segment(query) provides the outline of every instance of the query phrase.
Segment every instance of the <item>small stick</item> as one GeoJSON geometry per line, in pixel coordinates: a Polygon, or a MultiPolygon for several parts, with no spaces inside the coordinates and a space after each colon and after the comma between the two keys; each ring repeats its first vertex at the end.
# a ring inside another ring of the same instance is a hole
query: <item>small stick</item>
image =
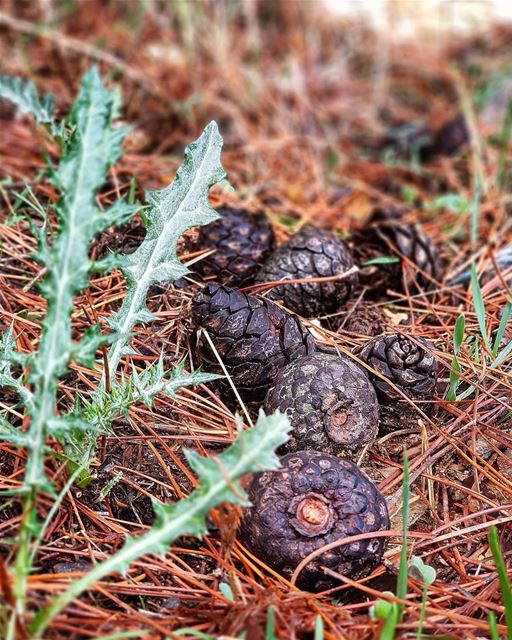
{"type": "Polygon", "coordinates": [[[0,12],[0,24],[12,30],[27,34],[47,40],[58,47],[69,50],[119,69],[125,77],[141,87],[150,94],[167,103],[170,101],[151,84],[144,73],[127,65],[121,58],[78,39],[67,36],[62,33],[39,25],[26,20],[15,18],[4,12],[0,12]]]}
{"type": "Polygon", "coordinates": [[[251,427],[254,426],[246,407],[239,394],[230,376],[227,371],[225,366],[208,333],[205,329],[202,329],[203,332],[209,344],[209,345],[217,359],[241,407],[247,419],[248,423],[251,427]]]}

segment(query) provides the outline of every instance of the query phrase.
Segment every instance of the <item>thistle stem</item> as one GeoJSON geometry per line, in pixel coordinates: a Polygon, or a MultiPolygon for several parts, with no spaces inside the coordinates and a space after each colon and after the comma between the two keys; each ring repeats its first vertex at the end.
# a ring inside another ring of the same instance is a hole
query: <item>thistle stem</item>
{"type": "Polygon", "coordinates": [[[31,489],[25,497],[23,501],[23,512],[18,537],[18,548],[15,566],[13,593],[15,600],[15,614],[21,619],[24,617],[26,608],[26,578],[30,571],[31,566],[30,555],[31,532],[30,521],[33,516],[33,511],[35,507],[36,493],[36,489],[31,489]]]}

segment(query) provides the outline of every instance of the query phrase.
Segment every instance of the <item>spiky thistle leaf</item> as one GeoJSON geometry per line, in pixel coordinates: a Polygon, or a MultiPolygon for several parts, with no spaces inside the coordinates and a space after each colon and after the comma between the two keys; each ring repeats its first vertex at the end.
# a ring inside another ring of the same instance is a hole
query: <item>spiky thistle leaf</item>
{"type": "Polygon", "coordinates": [[[107,431],[115,419],[126,414],[130,406],[138,402],[144,403],[150,409],[155,397],[160,393],[172,399],[179,388],[189,386],[196,386],[216,379],[220,376],[196,371],[186,373],[184,362],[179,363],[172,371],[168,372],[164,370],[162,357],[156,364],[139,373],[133,367],[131,377],[120,382],[114,381],[109,392],[99,388],[94,394],[91,399],[84,402],[83,413],[86,421],[100,431],[107,431]]]}
{"type": "Polygon", "coordinates": [[[25,479],[25,489],[48,486],[44,475],[42,451],[46,437],[53,431],[57,434],[65,433],[65,424],[55,414],[55,401],[58,379],[66,370],[70,359],[77,357],[84,361],[90,361],[100,341],[97,331],[90,332],[80,344],[74,344],[71,338],[71,316],[73,308],[73,296],[87,285],[87,277],[92,267],[88,254],[89,245],[95,234],[107,227],[133,214],[134,208],[121,201],[105,212],[98,209],[95,196],[105,181],[107,169],[119,157],[126,130],[110,126],[114,100],[113,94],[105,89],[96,68],[92,67],[84,77],[78,96],[73,105],[69,120],[72,133],[65,141],[58,167],[52,173],[51,181],[61,194],[55,208],[58,225],[57,232],[51,246],[45,245],[42,237],[36,257],[48,270],[41,289],[47,301],[47,313],[42,325],[42,333],[38,350],[32,358],[29,380],[33,390],[33,406],[29,408],[31,420],[28,436],[28,456],[25,479]]]}
{"type": "Polygon", "coordinates": [[[125,276],[127,292],[122,305],[118,312],[109,318],[108,323],[116,335],[108,356],[110,375],[113,380],[120,358],[124,355],[132,353],[129,344],[132,328],[139,323],[149,322],[153,318],[146,306],[146,297],[150,286],[159,282],[176,279],[189,272],[177,257],[176,245],[181,235],[189,228],[209,223],[219,217],[208,201],[209,188],[226,176],[220,161],[220,157],[223,141],[215,122],[210,122],[196,141],[186,147],[184,160],[172,183],[164,189],[146,193],[146,199],[148,206],[145,212],[146,235],[144,240],[134,253],[124,256],[119,266],[125,276]]]}
{"type": "Polygon", "coordinates": [[[126,415],[130,407],[140,402],[150,409],[155,397],[160,394],[173,399],[177,390],[184,387],[196,386],[216,379],[221,376],[195,371],[187,373],[183,362],[178,364],[170,373],[164,370],[162,357],[156,364],[138,373],[134,367],[131,376],[118,382],[114,380],[108,393],[104,388],[98,388],[89,399],[82,400],[67,418],[68,427],[63,445],[65,455],[73,464],[84,466],[84,472],[80,478],[80,484],[86,484],[90,478],[87,470],[95,452],[97,436],[111,431],[113,421],[126,415]]]}
{"type": "MultiPolygon", "coordinates": [[[[113,127],[111,123],[118,107],[116,96],[104,88],[97,70],[94,66],[85,76],[69,117],[57,127],[52,115],[53,103],[48,97],[40,100],[32,83],[12,78],[0,78],[0,95],[13,101],[22,112],[33,114],[61,143],[61,156],[57,168],[49,164],[47,174],[60,197],[54,207],[57,228],[50,243],[47,239],[48,218],[43,207],[37,210],[43,222],[41,228],[31,221],[37,244],[36,258],[47,272],[40,289],[48,305],[37,350],[28,357],[15,353],[12,327],[0,340],[0,382],[16,389],[22,398],[30,418],[28,431],[21,434],[0,416],[0,437],[27,448],[27,461],[23,487],[23,515],[19,530],[13,592],[18,613],[23,613],[26,605],[26,580],[32,561],[30,546],[37,529],[36,501],[40,490],[53,491],[44,473],[43,461],[48,437],[58,438],[76,459],[87,450],[92,457],[97,434],[106,428],[134,402],[141,401],[150,406],[157,392],[172,396],[178,387],[210,381],[214,376],[197,372],[186,375],[181,365],[169,376],[165,376],[162,362],[139,374],[135,370],[128,382],[114,383],[107,397],[102,390],[85,406],[78,403],[69,415],[59,415],[56,410],[58,382],[72,359],[92,367],[97,348],[108,341],[115,341],[110,354],[111,370],[113,377],[120,357],[126,351],[133,325],[151,318],[145,304],[146,294],[152,283],[178,278],[187,271],[177,258],[176,245],[181,234],[190,227],[207,223],[219,216],[208,204],[208,189],[226,176],[219,159],[222,141],[215,122],[208,125],[200,138],[186,148],[184,161],[171,185],[164,190],[147,193],[148,209],[145,215],[147,234],[140,248],[132,256],[111,256],[100,263],[89,260],[89,246],[96,234],[131,217],[137,208],[119,200],[104,212],[97,207],[96,196],[106,179],[107,169],[119,158],[126,129],[113,127]],[[91,270],[104,272],[115,266],[121,267],[127,282],[127,295],[120,311],[111,319],[112,335],[103,337],[98,327],[93,327],[76,343],[71,336],[73,297],[86,286],[91,270]],[[14,365],[25,364],[29,374],[17,377],[14,365]]],[[[161,507],[153,531],[156,537],[147,539],[151,549],[160,549],[182,532],[203,530],[198,525],[210,507],[229,497],[239,472],[251,470],[251,461],[256,463],[258,447],[249,446],[247,452],[241,452],[242,461],[226,458],[226,464],[231,464],[226,481],[224,468],[215,468],[190,456],[191,463],[201,476],[203,489],[189,500],[190,518],[186,506],[177,505],[174,516],[161,507]]],[[[118,559],[119,568],[149,548],[135,540],[118,559]]],[[[274,438],[262,434],[261,462],[275,462],[268,450],[274,438]]],[[[108,571],[108,562],[102,569],[108,571]]]]}
{"type": "Polygon", "coordinates": [[[13,324],[9,328],[4,334],[0,334],[0,387],[4,387],[14,389],[17,393],[22,403],[27,407],[31,406],[32,402],[32,393],[25,387],[22,375],[18,376],[14,375],[13,370],[13,365],[24,365],[27,357],[15,351],[15,341],[13,324]]]}
{"type": "Polygon", "coordinates": [[[7,441],[16,446],[22,447],[26,446],[27,439],[25,433],[18,430],[12,425],[2,416],[0,416],[0,441],[7,441]]]}
{"type": "Polygon", "coordinates": [[[53,98],[50,94],[46,94],[43,98],[39,97],[35,84],[22,78],[5,75],[0,75],[0,97],[13,103],[21,113],[33,115],[36,121],[41,124],[49,126],[52,135],[58,135],[60,131],[56,124],[53,116],[54,102],[53,98]]]}
{"type": "Polygon", "coordinates": [[[72,583],[65,592],[58,596],[44,609],[37,614],[30,626],[31,637],[39,638],[51,620],[74,598],[103,578],[112,573],[126,571],[130,563],[147,553],[165,553],[167,549],[179,536],[186,535],[202,536],[206,531],[206,516],[211,509],[226,501],[247,505],[246,495],[239,484],[239,480],[244,474],[278,468],[279,460],[275,453],[276,449],[286,442],[290,428],[287,416],[277,413],[269,417],[260,412],[259,420],[253,428],[245,432],[240,432],[235,442],[217,458],[209,459],[188,453],[188,457],[200,480],[199,485],[188,497],[172,505],[159,505],[155,507],[156,519],[150,530],[138,538],[129,538],[121,549],[103,562],[95,566],[80,579],[72,583]]]}

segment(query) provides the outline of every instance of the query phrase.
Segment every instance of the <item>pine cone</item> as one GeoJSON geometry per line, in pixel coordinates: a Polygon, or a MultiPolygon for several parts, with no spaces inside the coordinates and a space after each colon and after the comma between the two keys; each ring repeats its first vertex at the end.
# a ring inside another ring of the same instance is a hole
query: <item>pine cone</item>
{"type": "Polygon", "coordinates": [[[329,324],[335,330],[341,333],[346,333],[355,334],[361,336],[375,336],[383,333],[385,324],[385,318],[381,308],[374,303],[368,301],[362,300],[347,305],[345,312],[329,318],[329,324]]]}
{"type": "Polygon", "coordinates": [[[386,380],[387,379],[418,405],[426,414],[432,409],[432,403],[425,402],[433,399],[436,390],[437,378],[437,364],[431,352],[431,348],[428,342],[421,338],[415,338],[414,342],[407,337],[400,334],[374,337],[361,347],[354,349],[354,353],[362,360],[385,378],[384,380],[370,371],[369,375],[375,387],[381,407],[381,427],[383,431],[392,431],[406,427],[416,426],[418,416],[415,408],[400,395],[386,380]]]}
{"type": "Polygon", "coordinates": [[[297,360],[285,367],[277,376],[274,387],[270,389],[265,400],[265,410],[268,415],[278,410],[287,415],[293,428],[290,438],[281,452],[292,452],[304,449],[313,449],[332,454],[355,454],[374,441],[377,435],[379,422],[379,407],[375,391],[364,369],[351,359],[323,353],[316,353],[297,360]]]}
{"type": "MultiPolygon", "coordinates": [[[[300,562],[313,551],[326,545],[349,536],[389,529],[389,518],[385,500],[376,487],[357,465],[347,460],[315,451],[300,451],[282,457],[280,470],[255,474],[248,491],[252,507],[247,511],[241,527],[241,540],[251,551],[272,568],[288,578],[300,562]]],[[[320,591],[339,584],[336,580],[326,575],[322,567],[327,567],[341,574],[357,579],[367,575],[381,562],[386,538],[378,537],[335,547],[311,561],[299,575],[298,586],[313,591],[320,591]]]]}
{"type": "MultiPolygon", "coordinates": [[[[330,231],[309,227],[305,227],[296,233],[269,258],[257,276],[257,282],[273,282],[283,280],[308,279],[344,275],[354,264],[352,256],[346,244],[330,231]]],[[[313,317],[321,313],[331,313],[340,308],[349,298],[358,281],[357,272],[342,279],[320,282],[284,285],[277,286],[269,290],[267,297],[273,300],[280,300],[288,308],[305,317],[313,317]]]]}
{"type": "MultiPolygon", "coordinates": [[[[386,293],[387,289],[392,289],[398,291],[404,291],[403,269],[414,270],[414,277],[421,289],[427,291],[435,288],[435,281],[440,280],[440,261],[436,251],[430,239],[413,226],[391,223],[383,223],[369,227],[355,234],[350,242],[356,261],[360,267],[360,283],[367,288],[372,295],[378,297],[386,293]],[[368,261],[377,258],[394,256],[399,258],[399,262],[385,264],[363,265],[368,261]]],[[[410,277],[407,282],[409,287],[414,286],[414,280],[410,277]]]]}
{"type": "Polygon", "coordinates": [[[445,122],[435,134],[433,141],[431,146],[425,150],[424,160],[429,161],[437,156],[452,156],[458,153],[469,141],[469,132],[465,118],[462,114],[457,114],[456,116],[445,122]]]}
{"type": "MultiPolygon", "coordinates": [[[[250,400],[262,399],[282,368],[299,357],[313,353],[315,349],[315,343],[311,334],[296,317],[286,312],[270,302],[212,282],[195,295],[192,302],[192,317],[195,324],[208,332],[228,372],[241,395],[250,400]]],[[[199,353],[205,369],[211,372],[222,373],[222,369],[203,336],[199,343],[199,353]]]]}
{"type": "Polygon", "coordinates": [[[385,136],[379,142],[377,148],[390,150],[399,158],[411,161],[415,160],[425,163],[431,162],[440,156],[452,156],[460,152],[469,142],[469,131],[463,114],[458,114],[445,122],[440,128],[435,130],[431,127],[420,123],[398,123],[390,128],[385,136]]]}
{"type": "Polygon", "coordinates": [[[210,278],[214,277],[217,281],[230,286],[246,286],[252,283],[256,274],[274,248],[275,240],[272,229],[265,215],[261,212],[252,212],[245,209],[224,206],[218,208],[221,218],[208,225],[201,227],[197,244],[198,248],[216,249],[215,252],[196,263],[193,268],[200,275],[204,278],[210,278]]]}

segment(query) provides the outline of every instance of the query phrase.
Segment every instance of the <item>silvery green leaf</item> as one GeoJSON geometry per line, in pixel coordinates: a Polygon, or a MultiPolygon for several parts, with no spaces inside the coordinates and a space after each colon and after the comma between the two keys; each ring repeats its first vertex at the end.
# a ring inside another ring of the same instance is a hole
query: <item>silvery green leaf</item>
{"type": "Polygon", "coordinates": [[[291,426],[287,417],[278,413],[267,417],[262,411],[254,428],[240,433],[234,443],[216,459],[207,460],[192,456],[195,468],[199,475],[199,485],[189,496],[172,505],[155,505],[156,518],[150,529],[138,538],[128,538],[124,546],[104,561],[96,565],[80,579],[71,583],[63,593],[55,597],[48,606],[37,614],[29,626],[31,637],[38,638],[50,622],[68,603],[94,584],[113,572],[124,572],[135,559],[150,553],[164,554],[172,543],[179,537],[185,535],[203,536],[206,532],[206,517],[210,510],[226,501],[241,502],[243,494],[237,483],[244,474],[279,468],[279,460],[274,450],[287,441],[291,426]]]}
{"type": "Polygon", "coordinates": [[[112,337],[108,335],[101,334],[99,325],[94,325],[86,330],[81,340],[78,342],[72,344],[70,350],[70,358],[76,362],[90,368],[93,368],[95,359],[95,355],[98,349],[111,341],[112,337]]]}
{"type": "Polygon", "coordinates": [[[140,372],[133,369],[130,377],[119,381],[112,381],[109,393],[102,387],[98,388],[90,400],[84,400],[83,412],[86,420],[100,432],[109,431],[114,420],[127,414],[129,407],[138,402],[142,402],[150,409],[156,396],[162,394],[172,398],[178,389],[183,387],[196,386],[216,379],[220,376],[194,371],[188,374],[184,369],[184,363],[179,363],[173,370],[168,372],[164,370],[162,357],[156,364],[140,372]]]}
{"type": "Polygon", "coordinates": [[[0,416],[0,441],[6,441],[11,443],[16,446],[22,447],[26,446],[27,442],[27,438],[25,433],[17,429],[7,421],[4,417],[0,416]]]}
{"type": "Polygon", "coordinates": [[[15,348],[15,342],[13,325],[4,333],[0,335],[0,387],[10,388],[15,390],[27,408],[31,405],[33,396],[30,390],[26,387],[22,376],[17,377],[12,373],[12,368],[14,364],[22,365],[26,364],[27,360],[26,356],[17,352],[15,348]]]}
{"type": "Polygon", "coordinates": [[[188,272],[177,256],[176,245],[181,235],[189,228],[210,223],[219,217],[207,200],[210,187],[223,179],[226,175],[219,159],[223,142],[215,122],[211,122],[196,141],[187,146],[183,162],[171,184],[162,190],[146,193],[147,207],[144,212],[146,235],[141,245],[131,254],[123,257],[120,266],[126,280],[127,292],[120,310],[107,320],[117,337],[109,352],[109,363],[110,377],[114,377],[119,362],[131,337],[132,328],[139,323],[150,322],[153,318],[146,308],[146,297],[150,286],[159,282],[177,279],[188,272]]]}
{"type": "Polygon", "coordinates": [[[61,133],[56,124],[53,116],[54,102],[53,98],[50,94],[46,94],[43,98],[39,97],[35,84],[22,78],[5,75],[0,75],[0,97],[13,103],[22,114],[31,114],[38,123],[50,126],[49,127],[53,136],[61,133]]]}
{"type": "MultiPolygon", "coordinates": [[[[59,227],[50,246],[42,233],[39,238],[38,260],[46,267],[46,275],[40,289],[47,301],[47,312],[42,324],[42,333],[37,352],[33,356],[29,380],[33,390],[33,406],[29,408],[31,419],[28,435],[28,455],[24,486],[36,488],[46,482],[43,466],[43,446],[52,424],[57,427],[55,409],[58,378],[67,370],[68,363],[73,356],[85,357],[95,346],[87,336],[84,347],[74,344],[71,338],[71,317],[73,310],[73,297],[86,285],[91,263],[88,254],[90,244],[97,232],[109,226],[128,212],[124,204],[102,212],[96,204],[96,195],[104,183],[109,166],[119,157],[126,129],[115,129],[111,126],[113,95],[104,88],[96,67],[92,67],[84,77],[69,119],[70,135],[64,140],[61,157],[57,167],[51,171],[51,181],[60,194],[54,209],[59,227]]],[[[59,423],[56,433],[65,436],[65,423],[59,423]]]]}
{"type": "Polygon", "coordinates": [[[61,438],[67,434],[82,432],[94,432],[94,428],[82,417],[75,414],[69,414],[67,415],[55,417],[48,421],[47,429],[48,434],[56,438],[61,438]]]}

